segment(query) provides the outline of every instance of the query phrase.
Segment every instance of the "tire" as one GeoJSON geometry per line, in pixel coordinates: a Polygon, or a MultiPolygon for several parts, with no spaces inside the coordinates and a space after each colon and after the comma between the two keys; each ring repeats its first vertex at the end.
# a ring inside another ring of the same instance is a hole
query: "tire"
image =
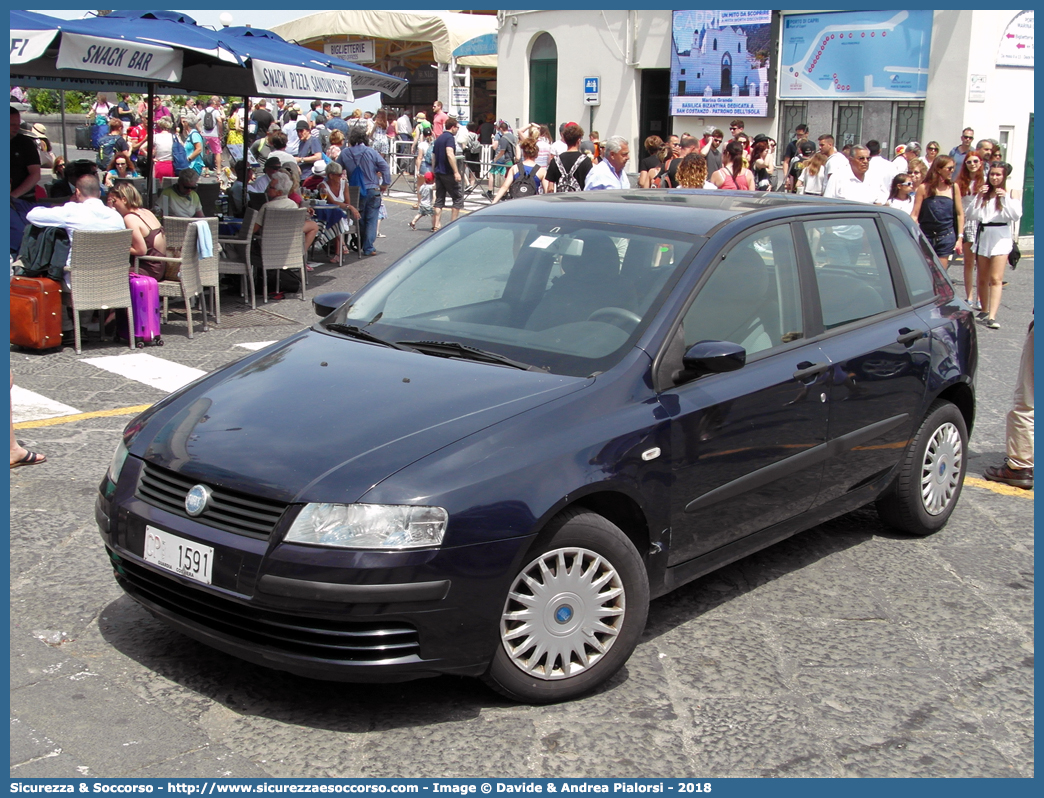
{"type": "Polygon", "coordinates": [[[534,704],[552,703],[572,699],[591,691],[613,676],[629,658],[644,629],[648,612],[649,596],[648,575],[637,550],[620,529],[601,516],[582,509],[566,511],[553,520],[510,586],[499,626],[499,638],[495,654],[484,679],[494,689],[511,699],[534,704]]]}
{"type": "Polygon", "coordinates": [[[960,495],[967,466],[968,434],[964,419],[957,407],[944,399],[933,404],[905,453],[895,482],[876,502],[877,513],[886,524],[911,535],[928,536],[944,526],[955,508],[960,495]]]}

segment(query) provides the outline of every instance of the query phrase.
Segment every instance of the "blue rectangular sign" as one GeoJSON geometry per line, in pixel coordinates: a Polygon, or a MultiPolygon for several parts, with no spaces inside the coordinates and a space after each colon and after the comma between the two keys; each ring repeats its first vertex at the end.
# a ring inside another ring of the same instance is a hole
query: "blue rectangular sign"
{"type": "Polygon", "coordinates": [[[779,95],[781,99],[830,99],[834,100],[877,99],[913,100],[926,98],[933,11],[928,9],[865,11],[787,15],[783,17],[781,38],[779,95]]]}

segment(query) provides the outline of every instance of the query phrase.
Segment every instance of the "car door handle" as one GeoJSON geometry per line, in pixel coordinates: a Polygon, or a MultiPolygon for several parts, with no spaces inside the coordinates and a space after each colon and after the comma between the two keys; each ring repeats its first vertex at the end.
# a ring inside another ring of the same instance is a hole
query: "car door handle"
{"type": "Polygon", "coordinates": [[[905,327],[900,329],[896,342],[902,344],[907,345],[927,335],[927,331],[923,330],[911,330],[905,327]]]}
{"type": "Polygon", "coordinates": [[[826,371],[831,366],[827,363],[819,363],[813,364],[807,361],[804,361],[798,364],[798,370],[793,373],[794,380],[802,381],[809,377],[816,376],[826,371]]]}

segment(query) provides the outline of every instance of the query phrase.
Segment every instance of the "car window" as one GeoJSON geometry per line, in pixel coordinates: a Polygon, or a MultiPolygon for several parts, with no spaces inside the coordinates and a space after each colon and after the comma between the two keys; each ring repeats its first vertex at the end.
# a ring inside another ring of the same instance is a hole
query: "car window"
{"type": "Polygon", "coordinates": [[[406,317],[452,307],[462,306],[498,299],[502,296],[510,272],[514,264],[514,257],[504,257],[506,253],[514,253],[513,231],[505,228],[490,227],[476,231],[473,235],[456,241],[437,254],[428,268],[416,272],[408,282],[390,296],[384,309],[385,313],[394,317],[406,317]],[[447,280],[446,273],[452,273],[455,279],[447,280]],[[493,252],[498,253],[498,257],[488,257],[493,252]]]}
{"type": "Polygon", "coordinates": [[[686,348],[702,340],[726,340],[743,346],[749,356],[801,338],[803,329],[798,274],[794,248],[789,225],[782,225],[763,230],[741,239],[716,266],[709,278],[699,291],[683,320],[686,348]]]}
{"type": "Polygon", "coordinates": [[[804,223],[814,265],[814,269],[822,310],[824,326],[828,329],[897,308],[894,288],[884,250],[875,224],[870,218],[844,220],[823,220],[804,223]]]}
{"type": "Polygon", "coordinates": [[[885,218],[886,228],[896,252],[912,304],[916,304],[934,297],[935,289],[929,265],[922,251],[904,226],[894,219],[885,218]]]}
{"type": "Polygon", "coordinates": [[[332,322],[366,327],[370,333],[389,340],[410,342],[453,341],[559,373],[584,376],[610,368],[644,331],[657,308],[704,239],[683,234],[595,222],[521,217],[491,221],[478,216],[460,220],[415,248],[358,293],[343,311],[328,318],[332,322]]]}

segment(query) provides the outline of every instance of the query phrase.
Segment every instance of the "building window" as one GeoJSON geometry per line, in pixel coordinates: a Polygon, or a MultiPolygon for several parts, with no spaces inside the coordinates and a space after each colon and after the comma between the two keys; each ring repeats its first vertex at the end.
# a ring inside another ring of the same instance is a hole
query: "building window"
{"type": "Polygon", "coordinates": [[[853,145],[862,142],[862,118],[863,104],[856,102],[835,102],[834,107],[834,130],[835,146],[839,151],[846,145],[853,145]]]}
{"type": "Polygon", "coordinates": [[[790,143],[794,138],[794,132],[798,124],[807,123],[808,115],[808,102],[782,102],[779,116],[781,126],[778,132],[777,141],[790,143]]]}
{"type": "Polygon", "coordinates": [[[685,68],[681,68],[680,70],[680,74],[683,75],[687,74],[686,73],[686,69],[685,68]]]}
{"type": "Polygon", "coordinates": [[[714,39],[713,40],[713,51],[717,51],[717,42],[716,38],[714,39]]]}
{"type": "Polygon", "coordinates": [[[895,145],[902,144],[911,141],[921,141],[924,115],[924,102],[895,102],[893,106],[893,129],[895,145]]]}

